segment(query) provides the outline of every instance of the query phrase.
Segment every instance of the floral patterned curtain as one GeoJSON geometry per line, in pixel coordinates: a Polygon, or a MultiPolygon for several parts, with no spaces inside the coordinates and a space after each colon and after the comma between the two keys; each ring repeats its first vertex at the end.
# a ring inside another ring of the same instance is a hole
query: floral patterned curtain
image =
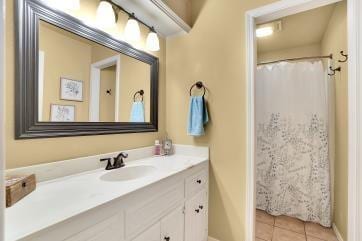
{"type": "Polygon", "coordinates": [[[258,67],[256,83],[256,122],[257,145],[256,152],[257,198],[257,208],[264,210],[273,215],[286,215],[298,218],[302,220],[316,222],[326,227],[331,227],[331,192],[329,147],[328,98],[328,79],[321,60],[316,62],[302,62],[292,63],[284,62],[258,67]]]}

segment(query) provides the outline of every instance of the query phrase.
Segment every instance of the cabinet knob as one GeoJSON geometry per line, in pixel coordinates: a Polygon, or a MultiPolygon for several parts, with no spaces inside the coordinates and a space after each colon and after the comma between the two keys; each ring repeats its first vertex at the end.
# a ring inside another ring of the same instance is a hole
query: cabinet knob
{"type": "Polygon", "coordinates": [[[169,237],[164,237],[164,240],[166,241],[170,241],[172,239],[169,237]]]}
{"type": "Polygon", "coordinates": [[[199,207],[202,211],[203,207],[201,204],[199,207]]]}
{"type": "Polygon", "coordinates": [[[198,184],[201,184],[202,182],[199,178],[197,181],[198,184]]]}
{"type": "Polygon", "coordinates": [[[201,211],[199,209],[195,209],[195,212],[198,213],[201,211]]]}

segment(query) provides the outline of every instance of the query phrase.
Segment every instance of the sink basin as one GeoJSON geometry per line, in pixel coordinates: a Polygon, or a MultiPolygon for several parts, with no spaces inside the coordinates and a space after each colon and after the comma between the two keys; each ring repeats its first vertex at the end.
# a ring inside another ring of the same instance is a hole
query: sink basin
{"type": "Polygon", "coordinates": [[[104,174],[100,177],[101,180],[106,181],[112,182],[123,181],[133,180],[136,179],[143,178],[152,174],[156,172],[156,168],[152,166],[148,166],[142,165],[144,166],[137,166],[125,167],[110,171],[108,173],[104,174]]]}

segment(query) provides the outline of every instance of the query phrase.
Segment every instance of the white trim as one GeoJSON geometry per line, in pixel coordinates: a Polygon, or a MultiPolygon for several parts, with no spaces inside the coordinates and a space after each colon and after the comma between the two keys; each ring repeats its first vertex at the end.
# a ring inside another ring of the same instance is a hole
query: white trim
{"type": "Polygon", "coordinates": [[[191,27],[182,19],[163,1],[161,0],[149,0],[163,12],[172,20],[181,28],[187,33],[191,31],[191,27]]]}
{"type": "Polygon", "coordinates": [[[99,106],[100,84],[100,79],[101,69],[103,69],[111,66],[116,65],[116,84],[114,92],[115,96],[115,116],[114,118],[115,122],[119,122],[119,111],[120,89],[120,82],[121,60],[120,55],[116,55],[102,60],[92,64],[91,67],[90,88],[89,121],[94,122],[99,122],[99,106]]]}
{"type": "Polygon", "coordinates": [[[335,224],[334,222],[332,225],[333,230],[335,233],[338,241],[344,241],[336,225],[335,224]]]}
{"type": "Polygon", "coordinates": [[[246,51],[247,49],[246,56],[247,56],[246,63],[249,68],[246,69],[247,73],[247,81],[248,79],[247,88],[247,171],[246,175],[247,179],[247,184],[246,191],[247,189],[246,204],[246,222],[245,220],[246,227],[251,227],[246,229],[246,241],[251,241],[255,240],[255,204],[256,200],[255,189],[255,170],[254,166],[255,146],[255,135],[254,130],[255,118],[254,101],[255,103],[254,90],[254,77],[256,70],[256,38],[254,28],[255,30],[255,18],[251,15],[247,13],[246,16],[246,51]]]}
{"type": "Polygon", "coordinates": [[[5,50],[6,52],[5,43],[5,17],[6,7],[5,9],[6,0],[0,0],[0,134],[0,193],[0,241],[2,241],[5,239],[4,234],[4,227],[5,219],[4,221],[5,201],[5,193],[4,180],[5,158],[5,50]]]}
{"type": "Polygon", "coordinates": [[[361,175],[362,171],[361,154],[362,140],[361,142],[362,130],[362,105],[361,100],[362,96],[362,73],[361,69],[362,59],[362,18],[360,14],[362,10],[362,3],[358,0],[348,0],[348,47],[349,51],[348,72],[348,121],[348,165],[348,241],[358,241],[362,240],[362,211],[361,207],[362,199],[362,180],[361,175]]]}
{"type": "MultiPolygon", "coordinates": [[[[362,103],[360,100],[362,97],[362,72],[360,67],[362,64],[362,49],[360,46],[362,39],[362,17],[359,15],[362,11],[362,3],[358,0],[348,0],[348,37],[349,59],[348,63],[349,81],[349,94],[348,92],[349,112],[348,116],[349,122],[349,161],[348,185],[349,190],[348,217],[348,241],[357,241],[362,240],[362,209],[358,206],[362,201],[362,176],[357,174],[362,173],[362,164],[360,161],[360,151],[362,148],[362,143],[360,138],[362,135],[362,103]]],[[[254,241],[255,231],[255,169],[254,165],[255,145],[255,135],[254,124],[255,120],[254,99],[254,79],[256,67],[256,51],[257,47],[255,43],[255,24],[262,22],[271,21],[282,17],[338,2],[340,0],[283,0],[272,4],[266,5],[256,9],[246,12],[246,52],[247,102],[247,175],[246,222],[245,241],[254,241]]]]}
{"type": "Polygon", "coordinates": [[[165,1],[161,0],[113,0],[113,2],[121,6],[127,11],[136,13],[138,19],[144,22],[150,26],[155,26],[157,32],[161,37],[166,38],[182,32],[185,33],[190,32],[191,28],[188,23],[179,16],[169,7],[165,1]]]}
{"type": "Polygon", "coordinates": [[[45,52],[43,51],[39,51],[39,55],[38,74],[38,120],[41,121],[46,121],[44,120],[43,119],[43,105],[44,81],[44,70],[45,52]]]}
{"type": "Polygon", "coordinates": [[[267,5],[261,7],[250,11],[246,13],[255,18],[256,23],[261,23],[271,21],[287,16],[295,14],[313,9],[338,2],[343,0],[285,0],[281,1],[278,1],[274,3],[267,5]]]}

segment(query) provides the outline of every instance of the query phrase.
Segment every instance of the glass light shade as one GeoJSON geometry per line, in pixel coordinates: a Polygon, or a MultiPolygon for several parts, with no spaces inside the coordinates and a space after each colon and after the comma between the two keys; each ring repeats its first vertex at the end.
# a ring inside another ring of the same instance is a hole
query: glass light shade
{"type": "Polygon", "coordinates": [[[159,39],[156,33],[152,31],[148,34],[146,41],[146,48],[150,51],[159,51],[160,49],[159,43],[159,39]]]}
{"type": "Polygon", "coordinates": [[[47,1],[56,8],[60,9],[61,10],[78,10],[80,7],[80,0],[49,0],[51,1],[47,1]]]}
{"type": "Polygon", "coordinates": [[[113,10],[112,6],[109,2],[101,1],[97,9],[96,16],[96,21],[98,26],[101,27],[108,28],[114,26],[116,23],[116,19],[115,14],[113,10]]]}
{"type": "Polygon", "coordinates": [[[269,36],[273,34],[274,32],[273,27],[269,26],[267,27],[263,27],[256,29],[256,36],[259,38],[269,36]]]}
{"type": "Polygon", "coordinates": [[[132,43],[140,41],[140,30],[139,25],[136,19],[130,18],[127,23],[124,31],[124,35],[126,40],[127,41],[132,43]]]}

